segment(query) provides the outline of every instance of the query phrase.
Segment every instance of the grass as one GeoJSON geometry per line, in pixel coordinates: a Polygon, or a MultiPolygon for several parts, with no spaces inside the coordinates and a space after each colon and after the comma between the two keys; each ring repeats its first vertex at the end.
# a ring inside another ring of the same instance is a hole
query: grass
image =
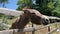
{"type": "Polygon", "coordinates": [[[7,22],[7,23],[11,25],[15,20],[16,19],[10,19],[12,20],[8,19],[7,22]]]}
{"type": "Polygon", "coordinates": [[[7,18],[6,16],[4,21],[3,21],[4,17],[0,17],[0,22],[2,22],[6,21],[7,23],[11,25],[16,19],[16,17],[12,19],[7,19],[7,18]]]}

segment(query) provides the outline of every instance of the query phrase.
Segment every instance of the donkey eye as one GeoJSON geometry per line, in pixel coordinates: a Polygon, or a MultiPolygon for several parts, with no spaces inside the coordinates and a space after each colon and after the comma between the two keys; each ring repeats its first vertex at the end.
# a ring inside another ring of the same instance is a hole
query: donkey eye
{"type": "Polygon", "coordinates": [[[34,14],[36,13],[31,13],[34,14]]]}

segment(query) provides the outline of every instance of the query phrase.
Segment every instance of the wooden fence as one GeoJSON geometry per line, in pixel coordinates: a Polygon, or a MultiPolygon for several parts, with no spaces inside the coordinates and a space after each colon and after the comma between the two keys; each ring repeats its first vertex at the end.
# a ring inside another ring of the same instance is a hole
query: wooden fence
{"type": "MultiPolygon", "coordinates": [[[[49,27],[53,24],[48,24],[50,25],[47,25],[43,27],[33,27],[25,28],[24,30],[22,29],[16,29],[6,30],[0,31],[0,34],[11,34],[18,33],[18,34],[22,32],[30,32],[34,31],[43,29],[47,27],[49,27]]],[[[58,31],[56,30],[60,28],[55,27],[57,28],[55,28],[52,30],[50,31],[48,28],[48,32],[45,34],[50,34],[55,31],[58,31]]],[[[52,23],[55,24],[57,27],[57,24],[60,24],[60,23],[52,23]]],[[[34,32],[34,33],[35,33],[36,32],[34,32]]]]}
{"type": "MultiPolygon", "coordinates": [[[[31,27],[22,29],[13,29],[9,30],[9,29],[1,31],[0,30],[0,34],[24,34],[26,32],[31,32],[31,34],[35,34],[35,31],[43,29],[47,27],[48,28],[48,32],[45,34],[50,34],[55,31],[58,31],[56,30],[60,28],[57,28],[57,24],[60,24],[60,23],[54,23],[52,24],[50,24],[43,27],[33,27],[35,26],[31,27]],[[51,31],[50,26],[52,25],[55,24],[55,28],[52,30],[51,31]],[[23,33],[20,32],[25,32],[23,33]]],[[[21,11],[19,11],[8,9],[4,8],[0,8],[0,13],[2,13],[6,15],[16,16],[20,16],[21,15],[25,12],[21,11]]],[[[48,17],[51,19],[60,19],[60,18],[56,17],[48,17]]],[[[4,26],[8,26],[5,24],[5,25],[3,24],[4,26]]],[[[8,27],[10,27],[9,25],[8,27]]],[[[40,33],[39,32],[39,34],[40,34],[40,33]]]]}

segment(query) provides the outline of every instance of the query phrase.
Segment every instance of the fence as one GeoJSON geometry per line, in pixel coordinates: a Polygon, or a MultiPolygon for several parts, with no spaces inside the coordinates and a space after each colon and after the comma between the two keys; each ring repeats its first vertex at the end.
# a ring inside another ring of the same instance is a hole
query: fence
{"type": "MultiPolygon", "coordinates": [[[[54,23],[53,24],[55,24],[56,29],[55,27],[52,31],[50,28],[50,27],[52,24],[50,24],[43,27],[34,27],[34,25],[32,25],[33,27],[26,28],[22,29],[16,29],[6,30],[0,31],[0,34],[18,34],[16,33],[21,34],[25,34],[20,32],[33,32],[30,34],[35,34],[36,29],[37,30],[40,30],[45,28],[48,27],[48,32],[45,34],[50,34],[60,28],[57,28],[57,25],[58,24],[60,24],[60,23],[54,23]]],[[[17,16],[21,15],[25,12],[20,11],[12,10],[4,8],[0,8],[0,13],[2,13],[8,16],[8,15],[17,16]]],[[[2,24],[5,26],[9,27],[11,26],[8,26],[5,24],[6,25],[2,24]]],[[[60,18],[55,18],[54,16],[54,19],[60,19],[60,18]]],[[[51,18],[51,17],[50,16],[50,18],[51,18]]],[[[39,32],[39,34],[40,34],[40,33],[39,32]]]]}
{"type": "MultiPolygon", "coordinates": [[[[0,31],[0,34],[11,34],[24,32],[29,32],[39,30],[43,29],[47,27],[49,27],[53,24],[48,24],[50,25],[47,25],[43,27],[33,27],[25,28],[24,30],[20,29],[16,29],[6,30],[0,31]]],[[[50,31],[48,28],[48,32],[45,34],[50,34],[55,31],[57,31],[58,28],[54,28],[54,29],[50,31]]],[[[57,27],[57,24],[60,24],[60,23],[52,23],[55,24],[57,27]]]]}

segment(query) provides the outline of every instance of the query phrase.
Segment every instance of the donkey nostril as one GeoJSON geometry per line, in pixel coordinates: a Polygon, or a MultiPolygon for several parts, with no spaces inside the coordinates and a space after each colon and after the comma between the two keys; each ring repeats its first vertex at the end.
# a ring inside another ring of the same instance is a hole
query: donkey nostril
{"type": "Polygon", "coordinates": [[[45,20],[48,21],[48,19],[45,20]]]}

